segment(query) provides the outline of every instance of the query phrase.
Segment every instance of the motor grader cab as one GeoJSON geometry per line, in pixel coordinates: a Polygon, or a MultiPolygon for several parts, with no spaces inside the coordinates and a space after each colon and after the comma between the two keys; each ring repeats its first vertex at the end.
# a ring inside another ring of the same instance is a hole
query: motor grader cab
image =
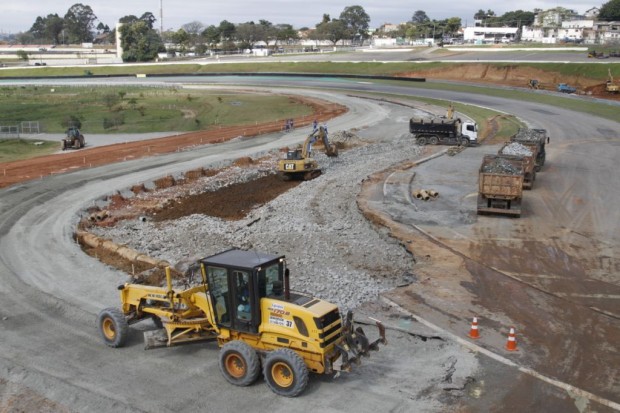
{"type": "Polygon", "coordinates": [[[292,292],[289,285],[289,274],[284,256],[233,249],[199,260],[191,273],[200,277],[201,284],[184,290],[173,289],[169,270],[167,273],[167,287],[126,284],[119,286],[122,308],[108,308],[101,311],[98,317],[98,327],[104,343],[111,347],[122,347],[126,342],[130,325],[145,319],[153,319],[155,325],[162,328],[144,333],[146,349],[202,341],[216,341],[220,347],[219,367],[225,379],[234,385],[247,386],[254,382],[262,371],[267,384],[277,394],[290,397],[298,396],[307,385],[309,373],[330,374],[340,371],[350,371],[353,364],[372,350],[377,350],[380,342],[386,344],[385,329],[379,321],[375,320],[380,336],[371,343],[360,327],[354,328],[352,312],[348,312],[344,319],[335,305],[320,299],[292,292]]]}
{"type": "Polygon", "coordinates": [[[62,149],[63,151],[71,148],[76,149],[82,149],[85,145],[85,138],[77,127],[72,126],[67,129],[65,138],[62,139],[62,149]]]}
{"type": "Polygon", "coordinates": [[[323,125],[308,135],[301,148],[292,149],[287,151],[286,158],[279,161],[278,168],[278,172],[283,179],[298,179],[309,180],[318,177],[322,172],[317,163],[311,156],[313,144],[320,140],[324,147],[325,152],[327,156],[332,157],[338,156],[338,149],[336,145],[329,142],[327,130],[323,125]]]}

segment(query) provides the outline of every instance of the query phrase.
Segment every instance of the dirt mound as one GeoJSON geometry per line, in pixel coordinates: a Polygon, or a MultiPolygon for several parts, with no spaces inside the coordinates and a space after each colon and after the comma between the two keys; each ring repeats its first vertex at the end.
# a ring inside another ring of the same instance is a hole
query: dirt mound
{"type": "Polygon", "coordinates": [[[530,79],[538,79],[541,89],[554,90],[558,83],[568,83],[584,93],[602,98],[615,99],[620,99],[620,95],[611,95],[606,92],[604,84],[600,85],[600,80],[592,79],[578,75],[563,75],[557,72],[551,72],[531,67],[512,65],[482,64],[456,64],[449,67],[434,68],[398,73],[397,76],[408,77],[422,77],[432,79],[451,80],[469,82],[486,83],[527,88],[530,79]]]}
{"type": "Polygon", "coordinates": [[[252,181],[230,185],[214,192],[207,192],[189,196],[170,202],[159,211],[153,215],[153,221],[160,221],[171,220],[194,214],[202,214],[229,220],[243,219],[252,209],[269,201],[293,187],[299,185],[300,181],[283,181],[276,175],[269,175],[252,181]]]}

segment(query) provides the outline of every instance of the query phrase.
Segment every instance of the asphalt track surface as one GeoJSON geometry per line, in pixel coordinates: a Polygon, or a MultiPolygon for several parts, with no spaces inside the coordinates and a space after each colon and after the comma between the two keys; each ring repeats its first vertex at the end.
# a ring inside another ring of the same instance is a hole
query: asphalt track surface
{"type": "MultiPolygon", "coordinates": [[[[136,357],[139,337],[132,337],[133,348],[117,351],[102,348],[93,323],[98,310],[117,302],[116,290],[101,286],[114,286],[124,281],[125,276],[83,255],[71,238],[79,211],[104,195],[153,178],[235,158],[288,144],[265,137],[250,141],[238,141],[189,152],[96,168],[28,183],[0,191],[0,291],[2,336],[0,342],[0,377],[22,376],[28,385],[53,400],[62,399],[74,410],[111,411],[185,411],[210,406],[208,400],[216,400],[219,394],[235,395],[236,390],[219,380],[208,384],[196,379],[203,374],[203,366],[191,361],[195,348],[172,349],[155,357],[136,357]],[[168,398],[161,393],[171,385],[177,395],[168,398]],[[186,399],[190,394],[205,396],[202,401],[186,399]]],[[[618,237],[615,229],[620,218],[617,208],[620,193],[611,189],[620,177],[615,165],[619,149],[618,123],[531,102],[520,102],[492,97],[337,79],[237,78],[233,77],[209,78],[179,77],[155,81],[160,84],[178,83],[182,84],[255,85],[290,88],[330,88],[331,98],[350,105],[355,110],[330,124],[332,128],[347,129],[377,122],[385,115],[378,106],[345,96],[359,91],[425,96],[484,106],[519,116],[531,126],[545,128],[562,152],[551,153],[547,161],[562,172],[542,201],[549,218],[559,209],[567,231],[585,232],[606,245],[612,271],[618,264],[618,237]]],[[[618,403],[617,355],[618,336],[605,338],[612,354],[603,382],[594,378],[590,391],[618,403]]],[[[347,405],[333,405],[333,411],[369,411],[367,406],[400,406],[395,400],[377,395],[366,396],[367,388],[348,387],[347,405]]],[[[296,406],[295,401],[281,402],[262,396],[246,404],[259,410],[285,411],[296,406]]],[[[106,79],[110,83],[150,83],[154,80],[106,79]]],[[[611,316],[611,332],[618,332],[618,319],[611,316]]],[[[258,396],[268,392],[254,389],[251,393],[258,396]]],[[[609,283],[610,288],[618,288],[617,280],[609,283]]],[[[227,403],[213,402],[222,409],[227,403]]],[[[303,140],[302,134],[288,138],[303,140]]],[[[610,313],[615,314],[613,296],[610,313]]],[[[216,359],[211,357],[209,362],[212,368],[216,359]]],[[[244,405],[237,400],[237,408],[244,405]]]]}

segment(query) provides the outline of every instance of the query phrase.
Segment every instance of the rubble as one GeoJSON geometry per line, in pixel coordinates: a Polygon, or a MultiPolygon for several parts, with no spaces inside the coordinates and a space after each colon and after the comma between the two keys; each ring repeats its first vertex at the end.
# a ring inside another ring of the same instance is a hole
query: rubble
{"type": "Polygon", "coordinates": [[[508,161],[500,157],[497,157],[491,162],[482,166],[482,172],[487,173],[507,175],[518,175],[523,173],[522,169],[517,167],[508,161]]]}
{"type": "Polygon", "coordinates": [[[524,128],[520,128],[516,135],[514,136],[514,140],[519,141],[523,141],[538,142],[544,137],[539,130],[533,129],[524,128]]]}
{"type": "Polygon", "coordinates": [[[504,146],[501,150],[501,154],[507,155],[526,156],[532,156],[533,154],[531,149],[518,142],[512,142],[504,146]]]}

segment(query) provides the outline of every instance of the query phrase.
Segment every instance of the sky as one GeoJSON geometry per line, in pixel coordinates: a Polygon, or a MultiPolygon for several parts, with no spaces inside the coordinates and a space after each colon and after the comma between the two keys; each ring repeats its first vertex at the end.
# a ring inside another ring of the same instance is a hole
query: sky
{"type": "Polygon", "coordinates": [[[165,29],[177,30],[185,24],[197,21],[206,26],[217,25],[223,20],[238,23],[263,19],[275,24],[284,23],[292,24],[294,28],[313,27],[320,22],[324,13],[329,14],[331,18],[337,18],[346,7],[356,5],[362,6],[371,19],[370,28],[376,28],[385,23],[402,23],[410,20],[415,11],[422,10],[432,19],[440,20],[451,17],[460,17],[464,26],[473,24],[473,15],[480,9],[486,10],[491,9],[498,15],[514,10],[532,11],[536,8],[545,9],[563,7],[582,13],[593,7],[600,7],[606,1],[568,0],[557,1],[537,0],[523,0],[513,7],[509,2],[500,2],[488,0],[473,0],[458,2],[451,0],[440,0],[416,2],[409,2],[402,0],[353,0],[344,2],[331,0],[300,1],[296,0],[227,0],[222,1],[196,0],[99,0],[95,1],[81,0],[64,1],[60,0],[28,1],[2,0],[0,7],[0,33],[16,33],[29,30],[38,16],[44,17],[50,14],[57,14],[62,17],[72,5],[79,3],[90,6],[97,18],[95,26],[102,22],[112,28],[121,17],[131,15],[139,17],[146,12],[152,12],[157,18],[155,25],[159,30],[161,20],[165,29]],[[160,4],[163,8],[163,19],[160,20],[160,4]]]}

